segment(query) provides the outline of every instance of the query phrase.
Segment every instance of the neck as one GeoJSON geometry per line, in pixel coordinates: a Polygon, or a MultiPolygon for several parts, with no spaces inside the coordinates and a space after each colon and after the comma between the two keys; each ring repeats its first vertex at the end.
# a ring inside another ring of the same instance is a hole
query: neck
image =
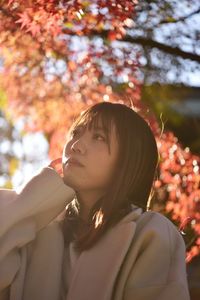
{"type": "Polygon", "coordinates": [[[97,193],[96,191],[94,192],[88,191],[90,192],[85,191],[83,192],[81,191],[76,193],[77,199],[80,205],[80,215],[81,219],[82,219],[87,222],[89,218],[89,214],[91,209],[93,206],[102,196],[103,195],[102,192],[97,193]]]}

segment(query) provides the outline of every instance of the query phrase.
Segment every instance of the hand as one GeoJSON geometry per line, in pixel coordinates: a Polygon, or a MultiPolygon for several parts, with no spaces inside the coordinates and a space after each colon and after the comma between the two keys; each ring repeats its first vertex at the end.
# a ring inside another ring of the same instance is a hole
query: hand
{"type": "Polygon", "coordinates": [[[53,168],[61,177],[63,177],[63,173],[62,162],[62,158],[60,158],[62,157],[58,158],[54,160],[53,159],[49,165],[49,167],[53,168]]]}

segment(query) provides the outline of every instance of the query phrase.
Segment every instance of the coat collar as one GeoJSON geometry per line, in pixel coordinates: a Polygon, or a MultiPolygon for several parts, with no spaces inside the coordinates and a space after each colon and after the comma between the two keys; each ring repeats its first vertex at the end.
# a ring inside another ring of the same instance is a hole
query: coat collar
{"type": "Polygon", "coordinates": [[[135,221],[138,219],[142,212],[142,209],[136,208],[134,206],[134,210],[124,217],[117,225],[112,228],[90,249],[81,253],[74,267],[70,287],[68,291],[67,300],[73,300],[71,299],[82,300],[94,299],[97,300],[106,300],[111,299],[115,281],[120,270],[120,268],[132,241],[135,231],[136,225],[135,221]]]}

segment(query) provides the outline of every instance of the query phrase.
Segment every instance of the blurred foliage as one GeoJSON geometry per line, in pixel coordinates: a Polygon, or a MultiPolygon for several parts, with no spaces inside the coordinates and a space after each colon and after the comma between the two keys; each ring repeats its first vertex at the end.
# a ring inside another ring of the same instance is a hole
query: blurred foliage
{"type": "MultiPolygon", "coordinates": [[[[0,186],[6,188],[12,188],[12,177],[15,172],[18,168],[19,162],[13,150],[13,146],[16,140],[19,142],[18,137],[15,136],[15,131],[16,131],[11,122],[8,121],[2,110],[0,110],[0,178],[1,182],[0,186]]],[[[0,99],[1,103],[3,102],[0,99]]]]}
{"type": "Polygon", "coordinates": [[[173,131],[185,147],[189,146],[192,152],[198,155],[200,154],[200,115],[198,115],[198,111],[195,110],[196,106],[199,105],[197,108],[200,112],[200,101],[199,103],[200,93],[200,88],[194,87],[188,87],[181,85],[164,85],[157,83],[149,85],[143,85],[142,90],[141,97],[142,101],[149,105],[150,105],[157,117],[159,124],[169,130],[173,131]]]}
{"type": "Polygon", "coordinates": [[[181,1],[157,0],[149,1],[138,1],[138,5],[136,7],[136,16],[134,20],[135,24],[134,28],[128,30],[126,38],[129,42],[137,44],[141,55],[141,64],[144,83],[148,85],[154,82],[158,82],[161,84],[178,84],[193,85],[193,81],[199,85],[200,57],[200,38],[200,4],[199,0],[185,0],[181,1]]]}

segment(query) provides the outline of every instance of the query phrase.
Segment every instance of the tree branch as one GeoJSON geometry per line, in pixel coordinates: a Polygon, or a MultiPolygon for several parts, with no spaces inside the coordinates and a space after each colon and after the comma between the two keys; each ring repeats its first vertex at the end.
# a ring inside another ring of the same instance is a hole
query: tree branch
{"type": "MultiPolygon", "coordinates": [[[[144,47],[155,48],[156,48],[168,54],[170,54],[174,56],[178,56],[184,59],[188,59],[193,61],[200,62],[200,55],[190,52],[185,52],[187,51],[182,50],[178,47],[175,47],[161,43],[149,38],[139,37],[133,37],[129,35],[127,35],[122,39],[120,41],[128,42],[134,44],[138,44],[144,47]]],[[[91,32],[90,36],[97,36],[97,35],[103,38],[107,38],[109,31],[105,30],[100,32],[96,32],[95,30],[91,32]]]]}
{"type": "Polygon", "coordinates": [[[141,37],[133,37],[126,35],[123,39],[123,41],[142,45],[144,47],[156,48],[168,54],[181,57],[181,58],[186,59],[192,60],[198,62],[200,62],[200,56],[194,53],[188,52],[182,50],[178,47],[172,47],[172,46],[161,43],[154,40],[141,37]]]}
{"type": "Polygon", "coordinates": [[[176,19],[172,17],[172,18],[169,17],[157,24],[157,26],[164,24],[176,23],[185,21],[187,19],[196,14],[200,13],[200,6],[198,9],[185,16],[181,17],[176,19]]]}
{"type": "MultiPolygon", "coordinates": [[[[174,23],[183,22],[194,15],[200,13],[200,7],[198,8],[194,11],[190,13],[187,15],[183,16],[179,18],[175,18],[170,16],[168,16],[157,24],[156,26],[162,25],[163,24],[167,24],[174,23]]],[[[136,16],[140,14],[140,13],[144,11],[148,12],[149,10],[147,6],[143,7],[136,7],[135,12],[136,12],[136,16]]],[[[137,21],[136,22],[137,24],[137,21]]]]}
{"type": "MultiPolygon", "coordinates": [[[[170,54],[174,56],[178,56],[184,59],[194,60],[192,61],[200,62],[200,56],[194,53],[188,52],[185,51],[180,49],[179,47],[175,47],[158,42],[154,40],[142,37],[133,37],[129,35],[126,35],[121,41],[137,44],[138,44],[144,47],[155,48],[156,48],[168,54],[170,54]]],[[[95,31],[91,31],[90,36],[98,35],[102,37],[103,38],[107,38],[109,31],[105,30],[101,32],[98,32],[94,30],[95,31]]],[[[13,16],[7,13],[7,11],[1,8],[0,9],[4,14],[13,18],[13,16]]],[[[187,16],[188,17],[200,11],[200,7],[198,10],[194,12],[187,16]]],[[[68,31],[67,34],[71,34],[68,31]]],[[[182,17],[185,18],[187,17],[182,17]]]]}

